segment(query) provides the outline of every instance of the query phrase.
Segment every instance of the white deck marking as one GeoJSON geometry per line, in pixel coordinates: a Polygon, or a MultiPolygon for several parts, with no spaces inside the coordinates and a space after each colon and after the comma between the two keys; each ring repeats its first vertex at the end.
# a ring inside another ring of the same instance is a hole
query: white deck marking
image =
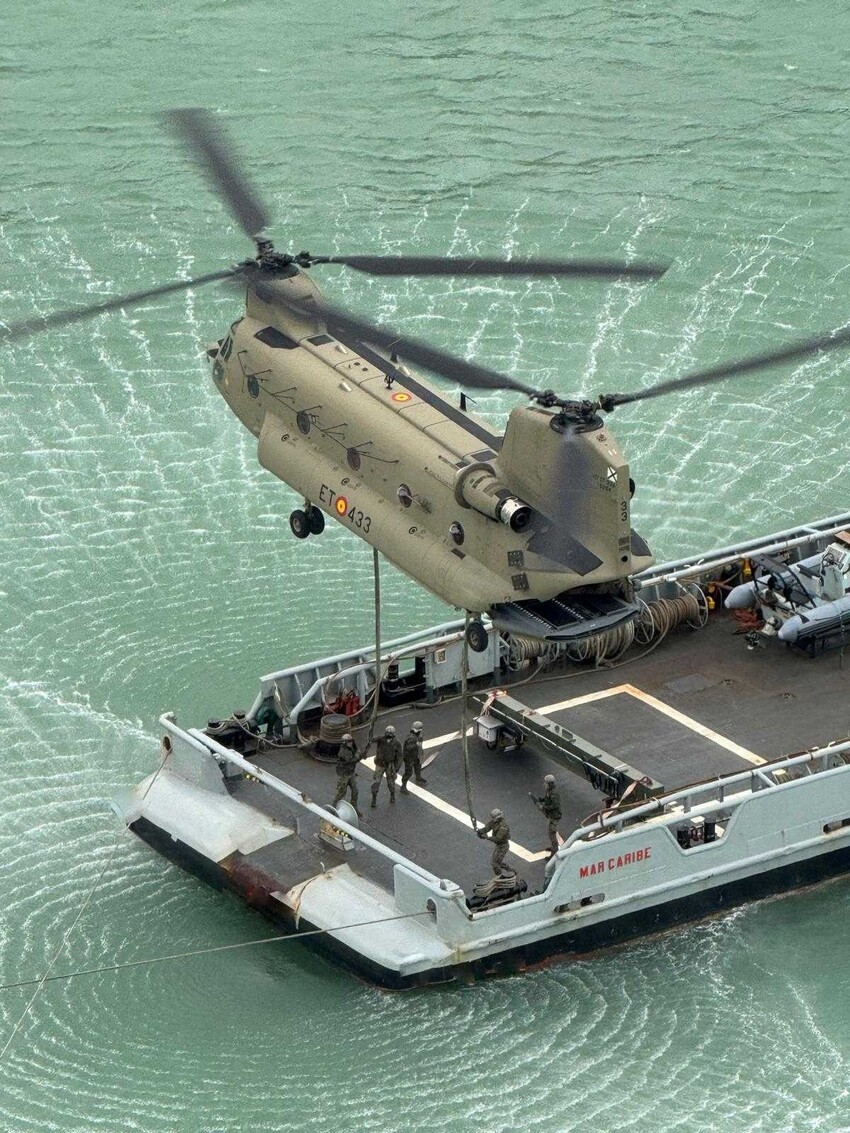
{"type": "MultiPolygon", "coordinates": [[[[422,745],[423,749],[430,749],[441,745],[452,740],[460,738],[461,734],[459,729],[451,733],[447,733],[431,739],[423,741],[422,745]]],[[[468,737],[473,734],[474,729],[470,726],[467,730],[468,737]]]]}
{"type": "MultiPolygon", "coordinates": [[[[410,781],[407,788],[409,792],[448,816],[460,822],[471,830],[470,820],[467,814],[428,791],[410,781]]],[[[532,852],[512,840],[509,844],[510,851],[518,857],[528,862],[537,861],[548,857],[548,851],[532,852]]],[[[362,761],[363,765],[373,770],[375,766],[373,756],[362,761]]],[[[448,738],[457,738],[459,733],[454,733],[448,738]]]]}
{"type": "MultiPolygon", "coordinates": [[[[623,684],[534,709],[538,714],[548,715],[569,708],[623,694],[630,695],[714,743],[755,765],[765,764],[767,760],[730,740],[653,696],[630,684],[623,684]]],[[[408,791],[448,816],[469,827],[469,818],[467,814],[414,783],[408,782],[408,791]]],[[[517,843],[510,841],[510,851],[527,862],[537,861],[548,857],[548,851],[533,853],[517,843]]],[[[447,743],[460,739],[462,733],[458,730],[425,740],[422,745],[423,749],[437,748],[447,743]]],[[[374,771],[374,759],[370,757],[361,762],[374,771]]],[[[474,729],[471,725],[467,730],[467,736],[473,735],[474,729]]]]}

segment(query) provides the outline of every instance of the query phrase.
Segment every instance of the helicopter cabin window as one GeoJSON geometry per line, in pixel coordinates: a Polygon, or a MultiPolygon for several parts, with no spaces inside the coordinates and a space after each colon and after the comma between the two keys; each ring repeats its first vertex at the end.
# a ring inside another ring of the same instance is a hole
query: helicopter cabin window
{"type": "Polygon", "coordinates": [[[318,346],[329,344],[335,341],[332,337],[326,334],[321,334],[308,338],[308,341],[312,344],[318,346]]]}
{"type": "Polygon", "coordinates": [[[258,340],[269,346],[274,348],[293,349],[297,348],[298,343],[294,340],[273,327],[269,326],[256,333],[254,337],[258,340]]]}

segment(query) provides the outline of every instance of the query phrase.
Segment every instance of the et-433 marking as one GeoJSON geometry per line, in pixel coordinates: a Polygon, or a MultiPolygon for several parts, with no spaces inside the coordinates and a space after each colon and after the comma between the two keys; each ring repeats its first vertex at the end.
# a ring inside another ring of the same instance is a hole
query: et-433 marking
{"type": "Polygon", "coordinates": [[[332,507],[337,515],[341,519],[347,518],[351,524],[365,534],[370,531],[372,519],[354,504],[344,495],[337,492],[325,483],[320,486],[319,498],[320,502],[332,507]]]}

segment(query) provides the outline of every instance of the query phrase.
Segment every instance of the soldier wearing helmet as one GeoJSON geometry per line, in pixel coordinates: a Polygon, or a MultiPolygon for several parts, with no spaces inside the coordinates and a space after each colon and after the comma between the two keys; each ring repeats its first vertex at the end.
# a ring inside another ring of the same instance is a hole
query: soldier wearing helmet
{"type": "Polygon", "coordinates": [[[557,824],[562,820],[562,813],[560,793],[557,789],[554,775],[548,774],[544,777],[545,791],[543,796],[530,795],[535,804],[548,820],[548,833],[551,855],[556,854],[559,847],[557,829],[557,824]]]}
{"type": "Polygon", "coordinates": [[[388,724],[382,737],[378,739],[376,747],[375,764],[375,769],[371,786],[371,807],[376,808],[381,779],[385,777],[390,795],[390,803],[395,804],[395,786],[397,771],[402,759],[402,747],[395,735],[395,728],[388,724]]]}
{"type": "Polygon", "coordinates": [[[489,838],[494,844],[494,849],[491,861],[491,866],[496,877],[502,876],[504,860],[508,852],[510,840],[510,829],[501,809],[496,808],[491,811],[490,821],[484,826],[476,831],[479,838],[486,838],[489,834],[489,838]]]}
{"type": "Polygon", "coordinates": [[[409,794],[407,784],[412,776],[417,785],[426,785],[427,781],[422,775],[421,759],[422,755],[422,730],[423,726],[420,721],[415,721],[412,725],[409,733],[404,742],[402,754],[404,769],[402,777],[401,794],[409,794]]]}
{"type": "Polygon", "coordinates": [[[337,780],[336,793],[331,805],[335,807],[344,797],[347,790],[350,794],[350,801],[358,815],[362,817],[361,813],[358,808],[358,795],[356,769],[359,762],[364,756],[358,750],[350,733],[342,735],[342,741],[336,762],[337,780]]]}

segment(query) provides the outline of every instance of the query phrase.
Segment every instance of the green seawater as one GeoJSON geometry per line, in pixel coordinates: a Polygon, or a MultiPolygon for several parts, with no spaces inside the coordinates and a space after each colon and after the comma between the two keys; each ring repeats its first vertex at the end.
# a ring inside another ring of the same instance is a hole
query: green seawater
{"type": "MultiPolygon", "coordinates": [[[[383,280],[317,268],[329,296],[529,382],[577,394],[625,390],[848,323],[850,26],[846,5],[829,3],[545,2],[300,3],[7,0],[0,15],[0,318],[12,320],[223,267],[250,252],[241,233],[158,120],[164,108],[198,104],[221,114],[274,216],[277,247],[330,252],[623,256],[670,261],[666,277],[652,286],[542,281],[383,280]]],[[[268,932],[263,922],[116,830],[108,800],[149,773],[157,756],[156,715],[168,708],[190,723],[250,702],[258,674],[370,639],[370,550],[338,527],[302,546],[287,531],[293,494],[258,467],[254,445],[214,390],[202,350],[239,314],[239,294],[209,287],[0,348],[0,983],[42,974],[102,870],[103,877],[54,970],[65,971],[248,940],[268,932]]],[[[833,1133],[850,1127],[850,977],[846,958],[850,883],[841,881],[576,963],[476,987],[392,996],[367,988],[293,943],[227,952],[45,985],[0,1065],[0,1130],[164,1133],[303,1130],[589,1133],[700,1130],[833,1133]]],[[[633,465],[636,524],[662,559],[847,510],[850,354],[828,353],[807,362],[619,410],[611,422],[633,465]]],[[[441,605],[388,567],[384,573],[386,637],[446,618],[441,605]]],[[[0,1048],[32,995],[26,988],[0,992],[0,1048]]],[[[515,399],[483,393],[475,407],[500,425],[515,399]]]]}

